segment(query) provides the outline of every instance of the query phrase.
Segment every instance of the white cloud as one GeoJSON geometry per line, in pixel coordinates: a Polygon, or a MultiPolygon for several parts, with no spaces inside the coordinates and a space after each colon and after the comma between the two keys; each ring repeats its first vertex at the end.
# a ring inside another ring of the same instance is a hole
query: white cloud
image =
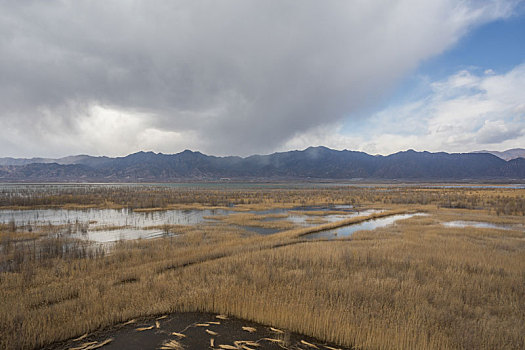
{"type": "MultiPolygon", "coordinates": [[[[171,153],[173,149],[184,149],[186,145],[191,144],[198,149],[202,144],[193,132],[180,132],[158,129],[150,126],[154,123],[154,116],[143,113],[112,108],[108,106],[100,106],[96,105],[83,109],[76,109],[76,119],[70,120],[56,111],[41,110],[35,128],[23,129],[12,123],[4,131],[9,137],[2,142],[10,147],[7,151],[20,152],[32,155],[39,155],[46,153],[52,156],[60,156],[84,153],[95,155],[119,156],[142,150],[146,151],[153,150],[158,152],[171,153]],[[41,153],[42,148],[46,151],[41,153]]],[[[67,115],[70,111],[64,111],[67,115]]]]}
{"type": "Polygon", "coordinates": [[[472,70],[463,70],[441,81],[430,83],[428,87],[431,92],[421,99],[385,109],[372,116],[360,130],[365,130],[364,135],[350,132],[343,132],[341,126],[333,126],[330,130],[326,127],[297,136],[287,145],[300,147],[305,146],[313,139],[316,143],[333,145],[336,149],[349,148],[375,153],[387,154],[411,148],[419,150],[456,152],[468,152],[481,149],[504,150],[512,148],[525,147],[525,62],[506,73],[498,75],[494,72],[479,74],[472,70]]]}

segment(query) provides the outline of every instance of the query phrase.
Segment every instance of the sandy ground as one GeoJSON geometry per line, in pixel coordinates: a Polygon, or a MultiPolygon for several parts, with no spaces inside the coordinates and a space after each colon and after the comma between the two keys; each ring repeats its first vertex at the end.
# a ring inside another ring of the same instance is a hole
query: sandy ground
{"type": "Polygon", "coordinates": [[[308,337],[258,324],[229,317],[225,319],[220,315],[201,313],[177,313],[154,318],[135,320],[131,323],[118,325],[112,328],[83,336],[82,339],[70,340],[47,348],[50,349],[69,349],[84,350],[101,348],[105,350],[116,349],[240,349],[246,350],[255,349],[302,349],[306,350],[319,349],[344,349],[333,344],[327,344],[308,337]]]}

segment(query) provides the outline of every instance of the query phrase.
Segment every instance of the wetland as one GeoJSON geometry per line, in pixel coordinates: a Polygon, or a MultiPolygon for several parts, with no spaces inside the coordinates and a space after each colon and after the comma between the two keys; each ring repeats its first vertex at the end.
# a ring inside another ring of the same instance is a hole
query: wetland
{"type": "Polygon", "coordinates": [[[303,349],[398,348],[457,349],[525,348],[525,290],[525,259],[525,189],[505,187],[403,186],[382,184],[368,187],[335,184],[315,187],[273,185],[222,187],[138,185],[12,185],[0,187],[0,348],[75,348],[132,346],[155,349],[170,346],[184,348],[246,347],[303,349]],[[258,330],[252,334],[241,327],[251,327],[258,330]],[[213,319],[222,314],[226,320],[213,319]]]}

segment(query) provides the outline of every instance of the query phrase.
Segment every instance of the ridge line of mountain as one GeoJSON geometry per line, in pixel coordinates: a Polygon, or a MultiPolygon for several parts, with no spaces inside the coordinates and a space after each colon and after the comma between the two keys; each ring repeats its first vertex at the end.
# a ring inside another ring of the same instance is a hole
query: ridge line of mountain
{"type": "Polygon", "coordinates": [[[27,181],[66,181],[143,182],[156,181],[164,182],[184,180],[217,180],[225,178],[236,179],[332,179],[336,180],[355,179],[410,179],[433,180],[482,179],[525,179],[525,157],[506,160],[489,153],[475,153],[417,152],[413,150],[404,151],[385,156],[381,155],[372,155],[362,152],[345,150],[339,151],[320,146],[307,149],[244,157],[232,156],[218,157],[188,150],[175,154],[167,154],[141,151],[122,157],[96,157],[85,155],[72,156],[56,159],[36,158],[23,160],[12,158],[0,158],[0,182],[27,181]],[[10,159],[12,163],[6,165],[4,159],[10,159]]]}

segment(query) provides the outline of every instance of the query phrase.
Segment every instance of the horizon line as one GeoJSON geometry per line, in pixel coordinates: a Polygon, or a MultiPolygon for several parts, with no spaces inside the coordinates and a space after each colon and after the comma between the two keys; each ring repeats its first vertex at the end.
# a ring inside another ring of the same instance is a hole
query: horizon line
{"type": "Polygon", "coordinates": [[[208,156],[220,158],[236,157],[244,159],[255,156],[266,156],[283,153],[294,152],[303,152],[309,149],[317,149],[321,148],[339,152],[354,152],[367,154],[373,156],[388,156],[400,153],[411,152],[409,151],[420,153],[435,153],[458,154],[484,153],[491,154],[494,152],[501,153],[517,150],[525,150],[525,148],[513,148],[502,151],[481,150],[477,150],[466,152],[429,151],[427,150],[416,150],[412,148],[387,154],[382,154],[378,153],[374,154],[363,151],[344,149],[336,149],[321,145],[312,146],[302,149],[292,149],[284,151],[276,151],[269,153],[256,153],[244,156],[236,155],[218,155],[210,154],[197,150],[186,149],[178,152],[172,153],[156,152],[152,150],[141,150],[122,155],[111,156],[105,155],[93,155],[85,153],[79,154],[73,154],[57,157],[34,156],[30,157],[1,156],[0,159],[29,160],[37,159],[54,160],[58,160],[71,157],[83,157],[81,156],[100,158],[106,157],[111,159],[128,157],[128,156],[141,153],[152,153],[156,155],[177,155],[186,152],[199,153],[208,156]]]}

